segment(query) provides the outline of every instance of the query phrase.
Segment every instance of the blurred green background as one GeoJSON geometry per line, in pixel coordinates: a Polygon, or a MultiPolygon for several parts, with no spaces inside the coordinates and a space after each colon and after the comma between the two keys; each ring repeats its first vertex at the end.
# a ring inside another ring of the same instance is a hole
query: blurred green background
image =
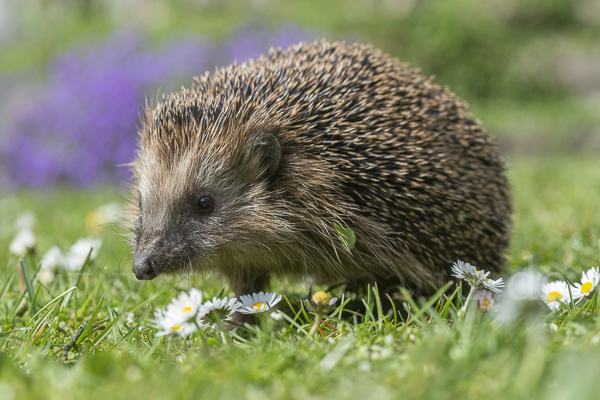
{"type": "Polygon", "coordinates": [[[101,38],[122,27],[135,27],[157,44],[170,34],[196,34],[216,39],[227,37],[239,24],[276,27],[285,24],[294,24],[316,31],[317,35],[369,42],[415,67],[419,67],[424,75],[435,75],[438,83],[448,86],[470,104],[474,113],[500,141],[507,154],[514,155],[596,152],[600,147],[600,0],[310,0],[302,1],[280,0],[52,0],[1,0],[0,5],[0,75],[45,64],[57,53],[93,38],[101,38]]]}

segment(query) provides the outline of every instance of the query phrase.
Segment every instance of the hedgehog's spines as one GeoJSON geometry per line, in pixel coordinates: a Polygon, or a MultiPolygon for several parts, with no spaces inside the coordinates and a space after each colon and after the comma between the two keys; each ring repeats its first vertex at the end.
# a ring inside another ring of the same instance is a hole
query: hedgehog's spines
{"type": "MultiPolygon", "coordinates": [[[[165,165],[173,165],[191,155],[198,170],[194,175],[205,188],[214,185],[233,188],[245,179],[254,196],[262,196],[278,206],[259,218],[270,233],[286,225],[274,245],[291,260],[296,260],[306,268],[308,260],[317,264],[311,272],[328,279],[357,271],[368,273],[397,272],[413,282],[422,274],[446,273],[452,262],[461,259],[487,269],[495,269],[502,265],[511,227],[511,207],[503,161],[494,142],[452,93],[371,46],[322,41],[302,43],[286,49],[271,49],[267,55],[195,77],[192,86],[162,99],[151,112],[147,104],[147,122],[141,131],[141,160],[152,154],[165,165]],[[250,166],[240,167],[238,158],[253,135],[261,131],[276,135],[282,150],[281,166],[268,186],[252,186],[261,175],[250,166]],[[339,253],[338,233],[333,228],[333,222],[353,227],[357,232],[359,247],[352,257],[339,253]],[[218,177],[228,182],[211,182],[218,177]],[[296,235],[291,235],[288,229],[296,229],[296,235]]],[[[143,176],[143,166],[138,161],[135,177],[143,176]]],[[[259,251],[244,247],[240,254],[259,251]]],[[[255,237],[261,243],[268,239],[255,237]]]]}

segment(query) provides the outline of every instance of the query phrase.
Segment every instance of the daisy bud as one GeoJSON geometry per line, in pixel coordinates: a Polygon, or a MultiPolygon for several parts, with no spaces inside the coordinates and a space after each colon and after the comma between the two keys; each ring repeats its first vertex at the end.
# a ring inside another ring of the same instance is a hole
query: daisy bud
{"type": "Polygon", "coordinates": [[[305,300],[305,304],[308,309],[312,312],[319,314],[325,313],[331,309],[333,305],[337,302],[337,298],[331,298],[328,294],[323,291],[318,292],[314,293],[311,300],[305,300]]]}
{"type": "Polygon", "coordinates": [[[312,300],[315,304],[328,305],[331,299],[327,293],[323,291],[317,291],[319,292],[314,293],[312,297],[312,300]]]}

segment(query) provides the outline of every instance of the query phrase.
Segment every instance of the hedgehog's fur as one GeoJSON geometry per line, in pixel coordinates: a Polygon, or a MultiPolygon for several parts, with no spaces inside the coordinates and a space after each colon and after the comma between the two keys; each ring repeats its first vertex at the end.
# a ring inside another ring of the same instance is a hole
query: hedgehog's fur
{"type": "Polygon", "coordinates": [[[268,55],[196,78],[192,87],[170,95],[146,110],[138,156],[132,165],[136,185],[131,203],[132,243],[137,253],[151,257],[150,265],[162,274],[191,270],[217,270],[230,278],[237,295],[261,289],[270,274],[311,278],[317,283],[384,280],[397,276],[402,285],[425,294],[448,279],[451,263],[460,259],[487,270],[497,270],[503,266],[511,228],[511,203],[504,162],[496,145],[453,94],[380,51],[366,45],[321,41],[270,51],[268,55]],[[334,223],[355,230],[356,248],[346,252],[334,223]],[[215,199],[214,211],[206,215],[196,212],[197,198],[208,193],[215,199]]]}

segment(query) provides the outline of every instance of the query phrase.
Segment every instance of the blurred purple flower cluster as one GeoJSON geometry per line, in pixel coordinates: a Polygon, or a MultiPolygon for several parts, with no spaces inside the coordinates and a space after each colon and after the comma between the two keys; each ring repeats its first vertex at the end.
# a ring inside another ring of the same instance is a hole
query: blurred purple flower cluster
{"type": "Polygon", "coordinates": [[[50,61],[41,84],[35,84],[33,74],[23,74],[0,81],[0,100],[4,108],[0,122],[0,185],[12,187],[27,186],[40,187],[56,184],[71,184],[82,186],[117,182],[126,176],[127,169],[117,166],[133,159],[137,138],[137,132],[145,98],[154,99],[160,91],[170,92],[182,84],[189,85],[192,77],[237,60],[241,62],[264,53],[272,46],[286,47],[299,41],[312,39],[314,35],[300,28],[284,27],[274,30],[240,29],[225,41],[217,43],[195,36],[179,37],[166,40],[159,46],[153,46],[141,34],[130,31],[119,31],[102,43],[88,43],[83,47],[60,54],[50,61]]]}

